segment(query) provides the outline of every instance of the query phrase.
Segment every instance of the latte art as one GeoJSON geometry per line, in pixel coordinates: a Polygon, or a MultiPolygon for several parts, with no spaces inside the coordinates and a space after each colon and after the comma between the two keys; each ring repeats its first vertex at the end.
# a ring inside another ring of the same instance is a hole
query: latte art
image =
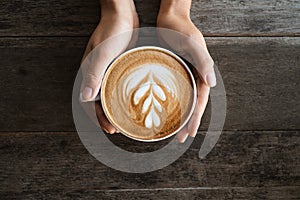
{"type": "Polygon", "coordinates": [[[152,49],[142,49],[144,50],[135,51],[125,55],[121,58],[116,60],[109,69],[106,74],[103,82],[101,95],[103,108],[111,123],[128,136],[145,140],[149,140],[163,137],[177,130],[190,113],[194,97],[192,82],[190,76],[182,64],[175,58],[164,52],[152,49]]]}
{"type": "MultiPolygon", "coordinates": [[[[162,115],[164,102],[168,99],[173,98],[177,93],[175,78],[171,71],[160,65],[151,63],[138,67],[124,80],[123,89],[123,101],[126,105],[130,105],[131,109],[135,111],[134,116],[141,116],[144,120],[143,125],[147,128],[159,127],[163,122],[162,115]],[[142,109],[138,109],[141,105],[142,109]]],[[[141,125],[138,121],[136,123],[141,125]]]]}

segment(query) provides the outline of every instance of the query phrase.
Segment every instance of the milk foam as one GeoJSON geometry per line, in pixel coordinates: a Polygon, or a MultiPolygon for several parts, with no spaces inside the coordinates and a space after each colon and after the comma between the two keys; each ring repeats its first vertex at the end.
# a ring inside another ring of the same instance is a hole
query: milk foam
{"type": "Polygon", "coordinates": [[[101,92],[101,99],[104,111],[111,123],[115,126],[122,132],[131,137],[151,140],[155,138],[163,137],[177,130],[181,125],[190,113],[190,111],[194,97],[193,92],[194,89],[188,72],[182,64],[174,57],[162,51],[154,49],[144,49],[128,53],[113,63],[106,73],[101,92]]]}
{"type": "Polygon", "coordinates": [[[124,80],[122,98],[126,105],[131,100],[130,96],[133,92],[133,102],[135,106],[141,103],[142,105],[141,114],[145,114],[144,126],[147,128],[158,127],[162,124],[161,113],[163,110],[162,106],[160,102],[167,101],[167,95],[164,89],[173,96],[177,94],[176,81],[175,77],[172,71],[161,65],[157,63],[150,63],[139,66],[133,69],[130,75],[124,80]]]}

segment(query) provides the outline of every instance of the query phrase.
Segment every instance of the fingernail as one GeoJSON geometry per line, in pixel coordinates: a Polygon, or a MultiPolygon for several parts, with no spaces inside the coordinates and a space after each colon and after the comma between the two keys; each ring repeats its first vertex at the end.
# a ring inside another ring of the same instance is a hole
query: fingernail
{"type": "Polygon", "coordinates": [[[114,134],[116,132],[114,131],[109,131],[110,134],[114,134]]]}
{"type": "Polygon", "coordinates": [[[190,136],[194,138],[197,134],[197,130],[198,132],[197,128],[198,129],[197,127],[196,130],[192,130],[192,128],[190,124],[188,126],[188,131],[190,136]]]}
{"type": "Polygon", "coordinates": [[[209,87],[213,87],[216,86],[216,78],[214,72],[210,72],[206,75],[206,79],[205,77],[206,81],[206,83],[207,83],[209,87]]]}
{"type": "Polygon", "coordinates": [[[188,135],[187,133],[184,137],[179,140],[180,143],[184,143],[186,140],[188,136],[188,135]]]}
{"type": "Polygon", "coordinates": [[[83,100],[87,100],[91,98],[92,96],[92,88],[88,87],[85,87],[82,93],[83,100]]]}
{"type": "Polygon", "coordinates": [[[194,138],[197,134],[197,131],[195,131],[191,133],[190,136],[194,138]]]}

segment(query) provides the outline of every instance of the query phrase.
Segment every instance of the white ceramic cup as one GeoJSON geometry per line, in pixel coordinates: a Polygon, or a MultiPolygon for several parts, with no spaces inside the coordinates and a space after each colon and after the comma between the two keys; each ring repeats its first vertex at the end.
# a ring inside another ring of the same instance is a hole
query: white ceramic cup
{"type": "MultiPolygon", "coordinates": [[[[172,136],[178,132],[187,124],[191,117],[194,111],[196,105],[197,91],[195,80],[195,79],[191,71],[185,62],[178,56],[174,53],[166,49],[160,47],[152,46],[141,46],[143,47],[138,47],[127,51],[118,56],[110,65],[110,66],[114,66],[114,64],[128,54],[137,51],[149,49],[158,50],[163,52],[175,58],[178,62],[184,66],[190,77],[192,84],[193,94],[193,98],[192,105],[190,108],[189,114],[188,115],[181,124],[179,128],[175,131],[163,137],[152,139],[142,139],[134,137],[128,134],[124,131],[122,131],[122,126],[121,128],[119,124],[114,123],[114,121],[109,117],[108,112],[105,108],[107,106],[103,106],[104,102],[103,104],[102,98],[100,98],[102,107],[105,114],[108,119],[113,126],[123,134],[128,137],[135,140],[145,142],[151,142],[160,141],[168,138],[172,136]]],[[[102,84],[105,83],[108,78],[108,73],[106,73],[110,70],[109,66],[103,78],[103,80],[102,84]]],[[[101,89],[100,93],[100,97],[102,97],[103,93],[101,89]]]]}

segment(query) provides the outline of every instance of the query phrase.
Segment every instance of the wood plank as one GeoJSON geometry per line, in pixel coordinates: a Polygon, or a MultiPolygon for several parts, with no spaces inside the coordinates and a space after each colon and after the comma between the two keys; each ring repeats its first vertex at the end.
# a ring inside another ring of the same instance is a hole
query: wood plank
{"type": "MultiPolygon", "coordinates": [[[[210,154],[204,159],[200,160],[197,155],[205,133],[200,132],[187,152],[171,165],[160,170],[143,174],[130,174],[111,169],[94,159],[87,151],[81,143],[76,133],[0,133],[0,182],[1,186],[0,193],[5,197],[26,197],[31,198],[52,197],[60,197],[65,196],[70,198],[75,197],[128,197],[154,198],[161,195],[165,199],[170,195],[179,198],[193,199],[200,198],[215,198],[250,199],[257,198],[276,199],[281,197],[285,199],[298,199],[300,194],[298,189],[300,185],[300,162],[299,158],[300,148],[300,131],[224,131],[218,143],[210,154]]],[[[116,145],[129,151],[139,152],[146,151],[160,147],[161,142],[153,143],[140,143],[126,138],[119,134],[107,135],[116,145]]]]}
{"type": "MultiPolygon", "coordinates": [[[[279,1],[275,0],[263,1],[258,0],[248,1],[232,0],[228,1],[220,0],[206,1],[200,0],[193,0],[191,12],[191,18],[195,23],[203,32],[206,36],[221,35],[247,35],[257,35],[272,36],[277,35],[284,36],[291,36],[300,35],[300,0],[283,0],[279,1]]],[[[0,36],[85,36],[90,35],[99,21],[100,7],[98,0],[89,0],[85,1],[77,0],[50,0],[52,1],[42,0],[18,1],[2,0],[0,3],[0,36]]],[[[139,16],[140,16],[141,26],[155,26],[157,13],[159,8],[160,0],[135,0],[139,16]]]]}
{"type": "MultiPolygon", "coordinates": [[[[222,74],[226,88],[228,109],[224,130],[267,130],[300,129],[299,119],[300,105],[299,107],[300,94],[299,90],[300,70],[299,66],[300,60],[300,38],[292,38],[288,37],[278,38],[267,37],[261,38],[242,37],[238,38],[224,37],[214,38],[210,36],[207,40],[210,51],[222,74]]],[[[88,38],[66,37],[45,38],[36,37],[34,38],[1,38],[0,43],[1,58],[0,62],[1,68],[0,90],[3,94],[0,100],[0,131],[75,131],[72,119],[71,96],[74,79],[88,38]]],[[[203,130],[208,127],[210,112],[209,106],[203,120],[203,130]]]]}
{"type": "Polygon", "coordinates": [[[295,36],[300,34],[300,0],[286,0],[282,1],[272,0],[267,0],[263,1],[259,0],[250,1],[232,0],[225,1],[223,0],[193,0],[193,3],[191,13],[191,17],[197,26],[201,30],[208,36],[242,36],[240,35],[248,36],[252,35],[269,36],[279,36],[286,35],[295,36]]]}

